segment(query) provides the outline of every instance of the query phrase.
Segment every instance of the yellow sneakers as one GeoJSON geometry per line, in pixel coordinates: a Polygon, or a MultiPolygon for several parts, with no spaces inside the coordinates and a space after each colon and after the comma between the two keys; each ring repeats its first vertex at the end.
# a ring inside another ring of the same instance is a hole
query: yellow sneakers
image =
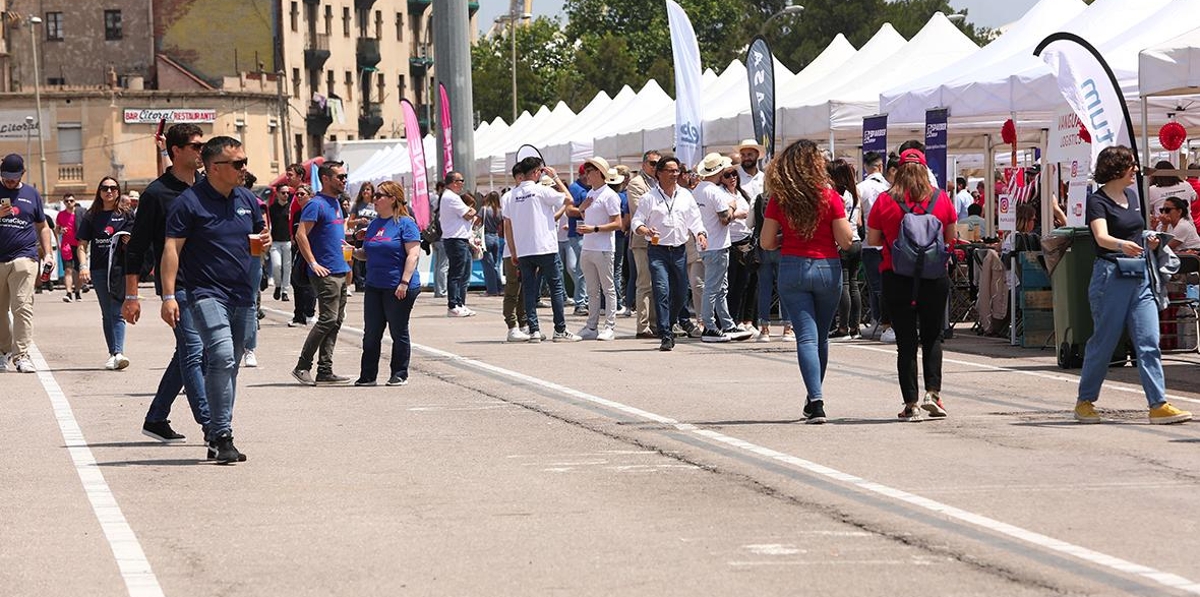
{"type": "Polygon", "coordinates": [[[1093,402],[1089,401],[1078,401],[1074,409],[1074,419],[1078,422],[1088,424],[1102,423],[1102,419],[1095,409],[1093,402]]]}
{"type": "MultiPolygon", "coordinates": [[[[1189,412],[1183,411],[1164,401],[1162,404],[1150,409],[1149,418],[1151,424],[1168,424],[1179,423],[1191,420],[1193,415],[1189,412]]],[[[1078,407],[1076,411],[1078,414],[1078,407]]]]}

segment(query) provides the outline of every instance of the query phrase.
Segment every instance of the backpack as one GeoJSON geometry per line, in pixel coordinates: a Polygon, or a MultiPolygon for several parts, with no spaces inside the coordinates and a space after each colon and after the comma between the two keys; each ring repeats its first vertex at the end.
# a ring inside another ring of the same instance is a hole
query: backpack
{"type": "Polygon", "coordinates": [[[891,248],[892,265],[894,273],[914,278],[913,300],[915,304],[920,279],[940,279],[948,276],[947,266],[950,260],[950,254],[945,242],[943,224],[932,212],[942,192],[931,198],[919,214],[903,200],[897,201],[904,213],[900,222],[899,233],[891,248]]]}
{"type": "Polygon", "coordinates": [[[432,244],[441,240],[443,234],[440,222],[440,204],[441,198],[439,194],[437,201],[434,206],[428,225],[421,232],[421,239],[423,247],[427,247],[432,244]]]}

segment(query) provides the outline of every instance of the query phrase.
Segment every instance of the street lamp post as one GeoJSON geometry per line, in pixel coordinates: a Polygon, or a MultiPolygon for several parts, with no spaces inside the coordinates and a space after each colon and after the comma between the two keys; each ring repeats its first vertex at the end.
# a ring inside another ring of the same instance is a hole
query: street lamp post
{"type": "Polygon", "coordinates": [[[26,136],[27,140],[25,156],[31,156],[31,131],[34,121],[35,120],[33,116],[25,116],[26,128],[26,136]]]}
{"type": "Polygon", "coordinates": [[[516,70],[516,24],[518,19],[528,20],[533,16],[528,13],[521,13],[517,12],[518,3],[512,2],[510,14],[497,16],[496,22],[508,22],[509,26],[511,53],[511,75],[512,97],[512,121],[516,120],[518,116],[517,81],[516,70]]]}
{"type": "Polygon", "coordinates": [[[789,5],[770,16],[761,26],[759,32],[760,35],[765,34],[767,27],[771,22],[780,17],[800,14],[804,9],[804,7],[799,5],[791,5],[789,0],[789,5]]]}
{"type": "Polygon", "coordinates": [[[44,137],[44,121],[42,113],[40,94],[40,75],[36,37],[34,26],[42,23],[42,18],[34,16],[29,18],[31,41],[31,49],[33,54],[35,98],[36,103],[41,175],[41,194],[48,193],[44,137]]]}

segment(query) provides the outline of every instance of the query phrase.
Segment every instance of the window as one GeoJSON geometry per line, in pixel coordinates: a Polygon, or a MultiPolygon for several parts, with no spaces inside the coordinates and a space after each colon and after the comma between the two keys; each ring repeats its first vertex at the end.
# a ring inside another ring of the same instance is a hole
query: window
{"type": "Polygon", "coordinates": [[[292,32],[297,32],[298,30],[299,11],[298,7],[298,3],[294,1],[290,3],[290,28],[292,32]]]}
{"type": "Polygon", "coordinates": [[[292,79],[293,97],[300,98],[301,80],[301,76],[299,68],[292,68],[292,79]]]}
{"type": "Polygon", "coordinates": [[[403,12],[396,12],[396,41],[403,41],[403,12]]]}
{"type": "Polygon", "coordinates": [[[398,79],[398,97],[403,100],[406,96],[405,81],[405,74],[398,74],[397,81],[398,79]]]}
{"type": "Polygon", "coordinates": [[[47,77],[47,84],[51,86],[66,86],[66,81],[64,77],[47,77]]]}
{"type": "Polygon", "coordinates": [[[83,143],[81,122],[62,122],[57,127],[59,158],[59,164],[82,164],[82,157],[83,143]]]}
{"type": "Polygon", "coordinates": [[[349,7],[343,7],[342,17],[343,19],[343,29],[344,37],[351,37],[351,11],[349,7]]]}
{"type": "Polygon", "coordinates": [[[63,13],[59,12],[47,12],[45,17],[46,29],[46,41],[61,41],[64,39],[63,34],[63,13]]]}
{"type": "Polygon", "coordinates": [[[377,95],[376,102],[381,104],[385,101],[386,91],[385,75],[382,71],[377,74],[377,95]]]}
{"type": "Polygon", "coordinates": [[[335,76],[334,71],[328,69],[326,78],[327,90],[327,94],[331,96],[335,95],[335,76]]]}
{"type": "Polygon", "coordinates": [[[122,40],[122,19],[120,10],[104,10],[105,36],[105,41],[122,40]]]}
{"type": "Polygon", "coordinates": [[[324,15],[324,29],[327,36],[332,34],[332,28],[333,10],[331,5],[326,5],[324,15]]]}
{"type": "Polygon", "coordinates": [[[344,81],[346,89],[346,101],[353,101],[353,94],[354,84],[353,73],[347,69],[344,74],[344,81]]]}
{"type": "Polygon", "coordinates": [[[382,40],[383,19],[382,15],[382,11],[376,10],[375,13],[375,39],[382,40]]]}

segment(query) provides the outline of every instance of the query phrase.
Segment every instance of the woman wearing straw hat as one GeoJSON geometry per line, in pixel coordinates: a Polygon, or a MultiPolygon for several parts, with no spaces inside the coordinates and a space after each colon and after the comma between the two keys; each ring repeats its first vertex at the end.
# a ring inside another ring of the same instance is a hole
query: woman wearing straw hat
{"type": "Polygon", "coordinates": [[[584,180],[590,189],[579,207],[581,220],[576,227],[577,232],[582,235],[580,262],[588,295],[589,312],[587,322],[578,334],[582,339],[608,341],[615,339],[615,318],[617,303],[614,276],[615,231],[622,226],[620,197],[609,185],[623,183],[623,178],[603,158],[594,157],[584,161],[584,180]],[[598,329],[602,291],[604,299],[605,317],[604,328],[598,329]]]}

